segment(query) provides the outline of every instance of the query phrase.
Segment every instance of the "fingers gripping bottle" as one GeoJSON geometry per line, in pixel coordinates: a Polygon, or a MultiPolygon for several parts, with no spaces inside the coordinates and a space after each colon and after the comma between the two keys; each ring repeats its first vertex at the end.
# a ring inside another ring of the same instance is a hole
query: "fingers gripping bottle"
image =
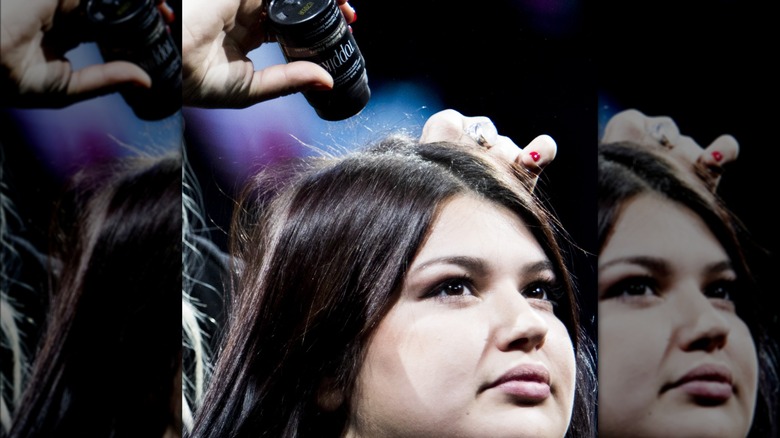
{"type": "Polygon", "coordinates": [[[157,120],[172,115],[180,109],[182,100],[181,54],[156,5],[155,0],[88,0],[86,7],[86,13],[94,29],[97,44],[105,61],[125,60],[137,64],[148,73],[152,80],[151,89],[127,86],[119,90],[121,95],[139,118],[146,120],[157,120]]]}
{"type": "Polygon", "coordinates": [[[332,75],[334,82],[333,90],[311,90],[302,92],[308,102],[316,111],[320,118],[330,121],[342,120],[358,114],[367,104],[371,95],[368,83],[365,61],[346,22],[335,0],[272,0],[268,7],[268,17],[273,31],[288,62],[303,60],[317,63],[332,75]]]}

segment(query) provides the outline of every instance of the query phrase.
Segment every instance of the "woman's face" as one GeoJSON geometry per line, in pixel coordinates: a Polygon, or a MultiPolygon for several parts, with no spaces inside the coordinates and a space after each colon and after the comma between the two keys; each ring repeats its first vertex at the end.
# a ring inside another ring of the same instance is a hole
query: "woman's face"
{"type": "Polygon", "coordinates": [[[599,257],[599,436],[668,437],[745,437],[751,424],[757,389],[757,357],[755,347],[747,326],[736,314],[733,297],[741,292],[736,287],[736,274],[725,251],[701,219],[687,208],[654,195],[640,195],[626,203],[610,237],[599,257]]]}
{"type": "Polygon", "coordinates": [[[352,416],[347,436],[370,437],[562,437],[567,429],[572,409],[575,381],[575,361],[572,343],[565,326],[553,313],[553,301],[557,292],[555,275],[543,250],[521,220],[504,207],[473,197],[459,196],[444,205],[427,239],[409,268],[399,299],[378,326],[369,345],[352,400],[352,416]]]}

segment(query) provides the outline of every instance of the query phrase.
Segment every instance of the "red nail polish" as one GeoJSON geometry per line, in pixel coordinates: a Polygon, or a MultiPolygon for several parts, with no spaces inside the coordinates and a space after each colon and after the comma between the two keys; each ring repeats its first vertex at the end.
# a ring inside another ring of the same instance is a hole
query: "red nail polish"
{"type": "Polygon", "coordinates": [[[540,155],[538,152],[534,151],[533,151],[528,155],[530,155],[534,162],[535,162],[539,161],[540,157],[540,155]]]}
{"type": "Polygon", "coordinates": [[[714,161],[720,162],[723,158],[723,154],[718,151],[713,151],[712,153],[712,157],[716,160],[714,161]]]}

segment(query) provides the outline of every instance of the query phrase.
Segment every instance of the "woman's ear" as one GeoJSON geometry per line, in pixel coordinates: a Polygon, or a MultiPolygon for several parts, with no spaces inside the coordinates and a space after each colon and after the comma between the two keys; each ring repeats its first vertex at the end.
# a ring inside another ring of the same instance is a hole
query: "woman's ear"
{"type": "Polygon", "coordinates": [[[325,377],[320,383],[317,393],[317,404],[319,408],[326,412],[333,412],[340,408],[345,401],[343,391],[338,387],[335,379],[331,377],[325,377]]]}

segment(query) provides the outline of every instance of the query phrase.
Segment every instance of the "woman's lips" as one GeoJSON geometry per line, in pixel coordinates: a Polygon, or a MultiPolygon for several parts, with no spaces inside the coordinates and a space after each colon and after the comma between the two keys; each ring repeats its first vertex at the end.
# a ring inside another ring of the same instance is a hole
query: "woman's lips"
{"type": "Polygon", "coordinates": [[[732,385],[726,382],[699,380],[692,380],[676,387],[682,391],[693,397],[697,400],[703,402],[710,402],[710,404],[719,404],[726,401],[732,396],[733,392],[732,385]]]}
{"type": "Polygon", "coordinates": [[[511,369],[483,389],[496,389],[509,395],[523,403],[535,404],[543,401],[551,395],[550,380],[549,373],[545,366],[534,364],[524,364],[511,369]]]}
{"type": "Polygon", "coordinates": [[[527,403],[538,403],[543,401],[551,395],[550,386],[544,383],[532,381],[510,380],[494,387],[511,396],[515,397],[521,401],[527,403]]]}
{"type": "Polygon", "coordinates": [[[695,402],[711,405],[721,404],[727,401],[734,393],[733,380],[730,370],[725,366],[713,364],[704,364],[696,367],[671,384],[664,387],[661,392],[672,390],[678,390],[683,392],[694,398],[695,402]]]}

